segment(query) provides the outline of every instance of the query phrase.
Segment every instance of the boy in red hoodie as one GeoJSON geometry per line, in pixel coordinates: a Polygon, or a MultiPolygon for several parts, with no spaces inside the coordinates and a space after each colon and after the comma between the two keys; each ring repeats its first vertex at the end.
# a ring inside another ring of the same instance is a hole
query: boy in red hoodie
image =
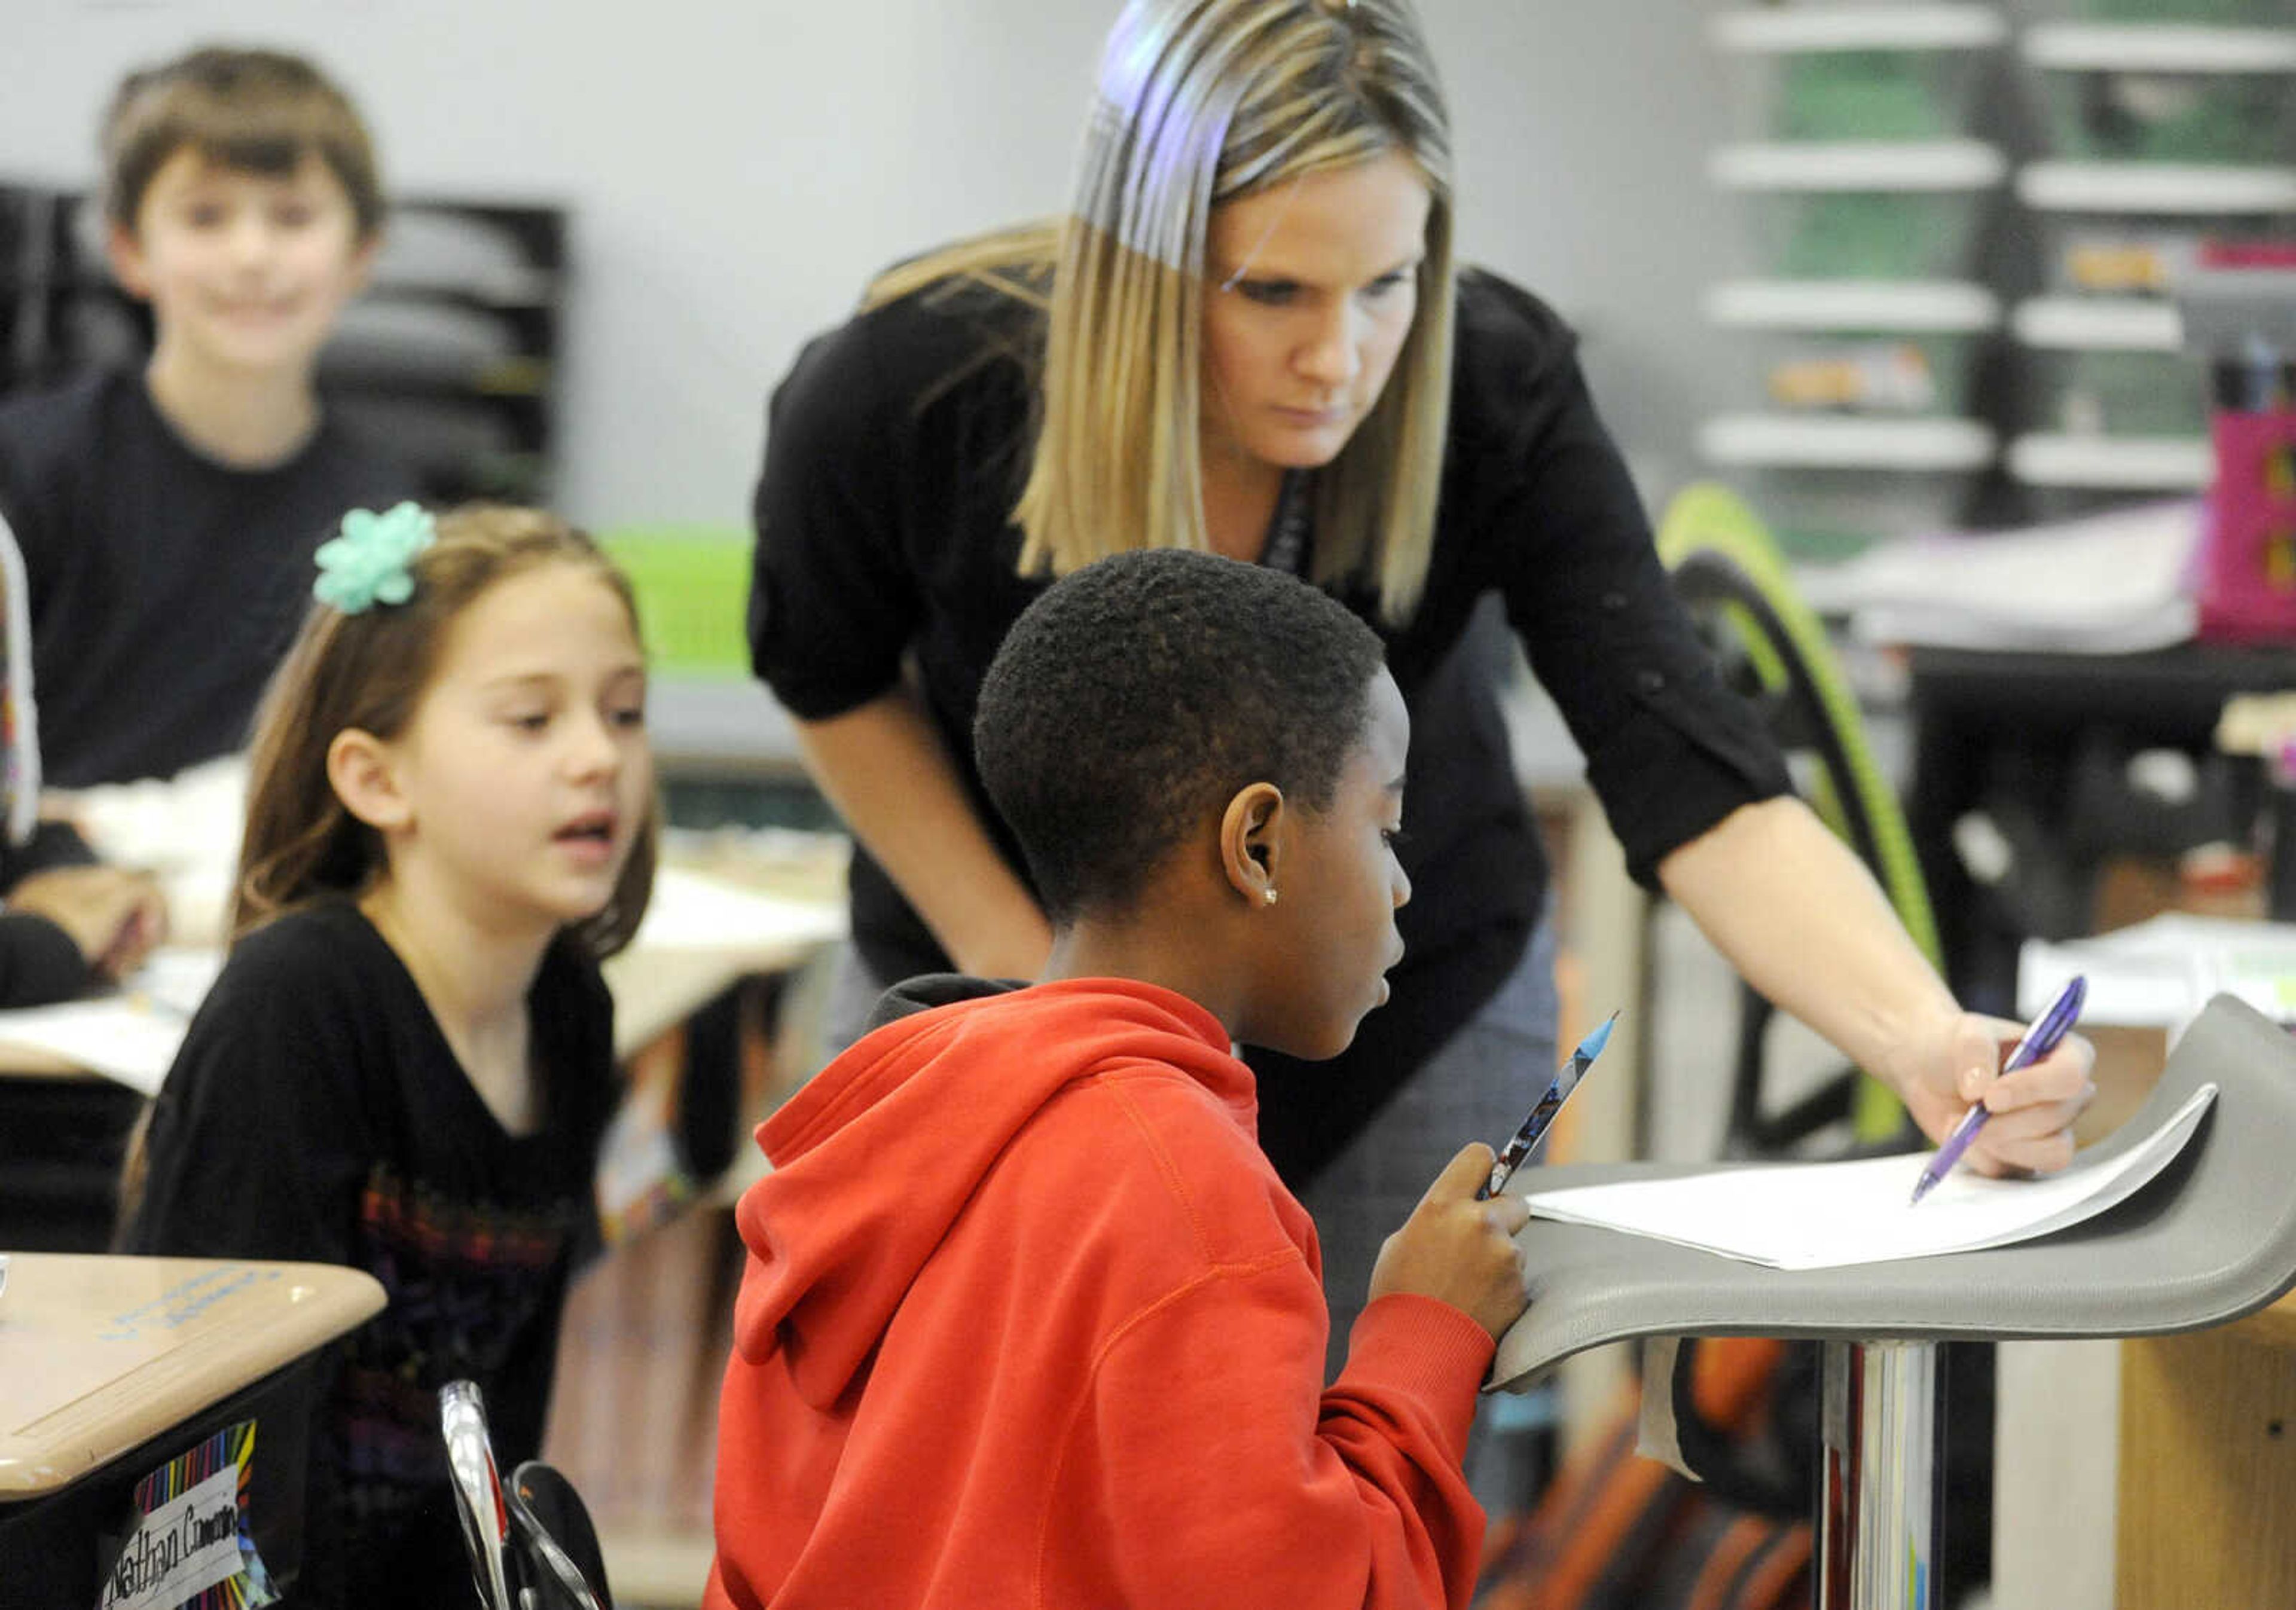
{"type": "Polygon", "coordinates": [[[981,776],[1027,860],[1057,935],[1044,981],[1030,987],[947,976],[914,980],[886,996],[876,1028],[822,1071],[759,1132],[775,1171],[744,1195],[737,1220],[750,1251],[722,1401],[709,1606],[1464,1606],[1484,1527],[1459,1465],[1495,1338],[1522,1308],[1520,1198],[1474,1199],[1492,1155],[1470,1143],[1384,1247],[1337,1383],[1322,1388],[1327,1320],[1314,1227],[1256,1146],[1254,1084],[1232,1041],[1322,1058],[1346,1047],[1402,952],[1392,916],[1410,892],[1390,846],[1399,830],[1408,720],[1374,634],[1336,602],[1285,574],[1199,553],[1149,550],[1097,561],[1050,587],[1014,625],[983,683],[975,732],[981,776]]]}

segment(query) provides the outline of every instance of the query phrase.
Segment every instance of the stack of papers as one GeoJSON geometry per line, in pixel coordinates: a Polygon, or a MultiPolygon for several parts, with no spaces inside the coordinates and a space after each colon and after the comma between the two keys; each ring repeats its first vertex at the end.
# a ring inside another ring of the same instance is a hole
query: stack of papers
{"type": "Polygon", "coordinates": [[[2128,508],[2052,525],[2006,531],[1926,535],[1882,543],[1840,565],[1799,568],[1794,579],[1813,609],[1848,618],[1852,636],[1866,642],[1977,650],[2119,653],[2160,649],[2191,639],[2198,618],[2187,585],[2191,560],[2202,530],[2203,505],[2195,500],[2128,508]]]}
{"type": "Polygon", "coordinates": [[[1915,1207],[1908,1199],[1930,1153],[1844,1162],[1722,1169],[1669,1180],[1639,1181],[1535,1192],[1527,1198],[1535,1217],[1640,1234],[1783,1270],[1809,1270],[1920,1257],[2007,1245],[2078,1224],[2124,1199],[2155,1176],[2186,1144],[2217,1092],[2212,1083],[2197,1089],[2181,1108],[2141,1143],[2111,1156],[2082,1161],[2056,1174],[2032,1180],[1993,1180],[1960,1167],[1950,1173],[1915,1207]]]}
{"type": "Polygon", "coordinates": [[[2231,993],[2278,1023],[2296,1025],[2296,925],[2170,913],[2103,935],[2062,942],[2028,940],[2021,946],[2018,974],[2019,1010],[2035,1016],[2073,974],[2084,974],[2090,983],[2082,1021],[2095,1025],[2159,1027],[2179,1033],[2218,993],[2231,993]]]}

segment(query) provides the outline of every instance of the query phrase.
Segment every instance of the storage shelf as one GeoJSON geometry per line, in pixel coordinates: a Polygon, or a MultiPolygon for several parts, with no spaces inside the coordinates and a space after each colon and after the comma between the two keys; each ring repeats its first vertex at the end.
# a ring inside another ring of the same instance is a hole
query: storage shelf
{"type": "Polygon", "coordinates": [[[2123,23],[2058,22],[2037,24],[2025,31],[2020,45],[2024,59],[2034,67],[2057,70],[2168,74],[2248,74],[2296,71],[2296,30],[2266,28],[2239,28],[2184,23],[2138,21],[2123,23]]]}
{"type": "MultiPolygon", "coordinates": [[[[393,204],[372,282],[349,308],[317,368],[320,388],[348,414],[390,413],[387,445],[411,459],[422,495],[444,503],[486,495],[545,500],[555,442],[554,382],[568,216],[557,207],[458,197],[411,197],[393,204]]],[[[105,264],[103,221],[92,200],[75,192],[0,184],[0,392],[59,382],[94,365],[129,360],[150,341],[149,311],[117,286],[105,264]]]]}
{"type": "Polygon", "coordinates": [[[1978,50],[1997,46],[2007,37],[2007,27],[1997,10],[1988,5],[1964,4],[1868,4],[1728,12],[1712,19],[1708,35],[1717,49],[1726,53],[1758,55],[1845,52],[1978,50]]]}
{"type": "Polygon", "coordinates": [[[1698,433],[1701,455],[1718,466],[1906,471],[1967,472],[1983,469],[1994,460],[1997,437],[1989,425],[1969,419],[1883,420],[1751,413],[1723,415],[1709,420],[1698,433]]]}
{"type": "Polygon", "coordinates": [[[1725,189],[1743,192],[1953,192],[1983,190],[2000,184],[2007,172],[2007,160],[1997,147],[1980,141],[1962,139],[1917,142],[1848,141],[1751,143],[1722,146],[1710,155],[1712,179],[1725,189]]]}
{"type": "Polygon", "coordinates": [[[2206,438],[2088,436],[2038,433],[2019,437],[2011,443],[2005,459],[2011,477],[2023,485],[2051,489],[2172,493],[2204,490],[2213,476],[2213,457],[2206,438]]]}
{"type": "Polygon", "coordinates": [[[1980,333],[1997,328],[2002,319],[1998,297],[1985,284],[1961,281],[1832,281],[1742,280],[1722,282],[1710,288],[1704,306],[1710,322],[1721,328],[1767,331],[1881,331],[1895,333],[1980,333]]]}

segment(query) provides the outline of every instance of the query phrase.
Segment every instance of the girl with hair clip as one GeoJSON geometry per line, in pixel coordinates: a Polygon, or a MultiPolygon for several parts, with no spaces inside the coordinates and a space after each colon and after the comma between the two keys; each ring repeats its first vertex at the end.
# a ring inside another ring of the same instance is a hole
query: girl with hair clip
{"type": "Polygon", "coordinates": [[[597,1241],[592,1182],[599,1141],[619,1094],[601,960],[629,940],[652,888],[657,813],[644,716],[646,675],[628,584],[587,538],[546,513],[504,508],[468,508],[437,519],[405,503],[382,515],[355,511],[319,555],[318,602],[266,692],[250,752],[250,797],[227,960],[154,1104],[120,1238],[125,1252],[328,1262],[365,1269],[385,1285],[390,1306],[342,1344],[313,1426],[298,1605],[445,1604],[468,1597],[471,1580],[438,1428],[437,1389],[457,1377],[480,1383],[504,1468],[538,1453],[569,1273],[597,1241]]]}
{"type": "Polygon", "coordinates": [[[755,667],[797,720],[808,764],[859,839],[850,889],[855,950],[834,1014],[853,1026],[877,988],[929,970],[1032,978],[1046,961],[1048,929],[1019,856],[982,791],[967,741],[983,672],[1010,623],[1052,578],[1117,549],[1201,549],[1302,574],[1376,628],[1411,715],[1404,964],[1347,1055],[1316,1067],[1254,1049],[1261,1144],[1316,1216],[1338,1351],[1385,1232],[1465,1137],[1506,1135],[1554,1063],[1546,862],[1514,778],[1494,677],[1469,628],[1479,603],[1494,597],[1568,723],[1636,878],[1678,900],[1750,980],[1898,1090],[1937,1136],[1980,1093],[2002,1116],[1986,1127],[1988,1170],[2062,1166],[2087,1086],[2085,1044],[1992,1083],[2009,1025],[1963,1013],[1861,866],[1790,793],[1786,770],[1754,713],[1726,691],[1670,589],[1633,486],[1582,382],[1570,331],[1542,301],[1493,274],[1455,266],[1448,117],[1427,43],[1407,0],[1128,0],[1109,35],[1068,216],[940,249],[880,278],[854,318],[809,345],[775,395],[760,486],[750,626],[755,667]]]}

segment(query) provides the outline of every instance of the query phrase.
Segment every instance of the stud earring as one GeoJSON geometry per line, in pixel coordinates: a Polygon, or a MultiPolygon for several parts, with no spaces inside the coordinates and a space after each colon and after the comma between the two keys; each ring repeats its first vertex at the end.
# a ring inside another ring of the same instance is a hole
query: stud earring
{"type": "Polygon", "coordinates": [[[1264,904],[1272,906],[1277,903],[1278,895],[1276,889],[1271,887],[1263,889],[1263,899],[1264,904]]]}

